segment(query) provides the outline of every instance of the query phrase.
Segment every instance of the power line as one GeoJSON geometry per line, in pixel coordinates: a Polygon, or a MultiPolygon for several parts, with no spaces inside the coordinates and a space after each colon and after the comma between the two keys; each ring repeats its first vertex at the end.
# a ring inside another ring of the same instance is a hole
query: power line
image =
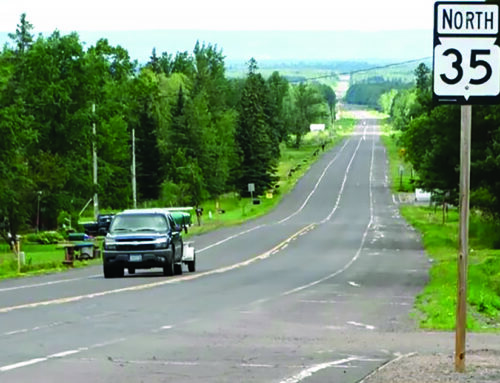
{"type": "Polygon", "coordinates": [[[404,65],[420,61],[424,61],[432,58],[432,56],[426,57],[399,62],[393,63],[361,69],[345,72],[338,73],[334,73],[326,75],[319,76],[302,79],[292,80],[288,81],[291,83],[300,83],[308,81],[312,81],[327,78],[344,75],[350,75],[358,73],[366,72],[379,69],[384,69],[389,67],[398,66],[404,65]]]}

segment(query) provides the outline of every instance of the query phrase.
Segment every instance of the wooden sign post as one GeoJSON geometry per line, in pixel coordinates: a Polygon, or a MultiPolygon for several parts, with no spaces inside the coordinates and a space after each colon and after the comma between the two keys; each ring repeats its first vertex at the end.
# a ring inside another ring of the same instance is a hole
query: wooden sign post
{"type": "Polygon", "coordinates": [[[466,322],[467,288],[468,243],[469,221],[469,202],[470,180],[470,158],[472,109],[471,105],[461,105],[461,143],[460,166],[460,179],[459,202],[460,215],[459,224],[459,251],[457,261],[458,271],[457,294],[456,326],[455,347],[455,370],[461,373],[465,371],[466,322]]]}

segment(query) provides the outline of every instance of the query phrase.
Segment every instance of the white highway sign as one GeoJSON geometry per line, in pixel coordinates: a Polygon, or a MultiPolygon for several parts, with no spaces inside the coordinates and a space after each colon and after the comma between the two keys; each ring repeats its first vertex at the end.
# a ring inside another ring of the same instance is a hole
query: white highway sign
{"type": "Polygon", "coordinates": [[[474,103],[496,103],[500,101],[500,48],[498,44],[499,22],[499,4],[476,2],[436,2],[434,12],[434,75],[433,84],[434,100],[441,103],[469,104],[474,103]]]}

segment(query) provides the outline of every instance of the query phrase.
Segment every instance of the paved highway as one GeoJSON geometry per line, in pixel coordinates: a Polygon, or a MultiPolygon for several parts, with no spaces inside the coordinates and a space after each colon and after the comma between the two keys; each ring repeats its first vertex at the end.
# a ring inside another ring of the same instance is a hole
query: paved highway
{"type": "MultiPolygon", "coordinates": [[[[417,331],[409,316],[415,296],[425,285],[428,267],[418,236],[398,214],[398,207],[388,187],[385,150],[380,141],[378,121],[359,110],[359,122],[353,135],[323,155],[275,210],[266,216],[245,224],[196,237],[197,272],[165,278],[160,273],[144,271],[121,279],[104,280],[100,266],[74,270],[65,273],[0,282],[0,382],[278,382],[357,382],[376,368],[400,355],[422,349],[441,351],[452,348],[453,337],[448,334],[430,334],[417,331]]],[[[483,338],[472,339],[480,346],[483,338]]]]}

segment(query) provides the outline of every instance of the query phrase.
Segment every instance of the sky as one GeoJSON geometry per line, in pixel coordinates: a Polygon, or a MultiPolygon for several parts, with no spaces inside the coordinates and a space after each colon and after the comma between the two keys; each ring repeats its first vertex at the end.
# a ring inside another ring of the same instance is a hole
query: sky
{"type": "Polygon", "coordinates": [[[154,47],[158,52],[190,52],[197,41],[215,44],[224,51],[227,59],[245,62],[251,57],[261,60],[290,59],[310,59],[357,60],[367,58],[390,60],[407,60],[432,55],[433,0],[277,0],[40,0],[0,0],[0,48],[6,42],[11,42],[6,33],[15,32],[21,13],[26,13],[27,19],[34,27],[32,33],[36,36],[40,33],[47,35],[58,29],[62,34],[77,32],[87,48],[101,38],[107,38],[111,45],[120,45],[128,50],[131,57],[142,63],[148,61],[154,47]]]}
{"type": "Polygon", "coordinates": [[[0,32],[14,32],[21,13],[26,13],[28,21],[33,24],[35,32],[51,32],[57,29],[62,32],[81,31],[153,30],[157,29],[180,30],[341,30],[374,31],[420,29],[432,29],[434,0],[298,0],[255,0],[249,1],[231,0],[86,0],[0,0],[0,32]]]}

